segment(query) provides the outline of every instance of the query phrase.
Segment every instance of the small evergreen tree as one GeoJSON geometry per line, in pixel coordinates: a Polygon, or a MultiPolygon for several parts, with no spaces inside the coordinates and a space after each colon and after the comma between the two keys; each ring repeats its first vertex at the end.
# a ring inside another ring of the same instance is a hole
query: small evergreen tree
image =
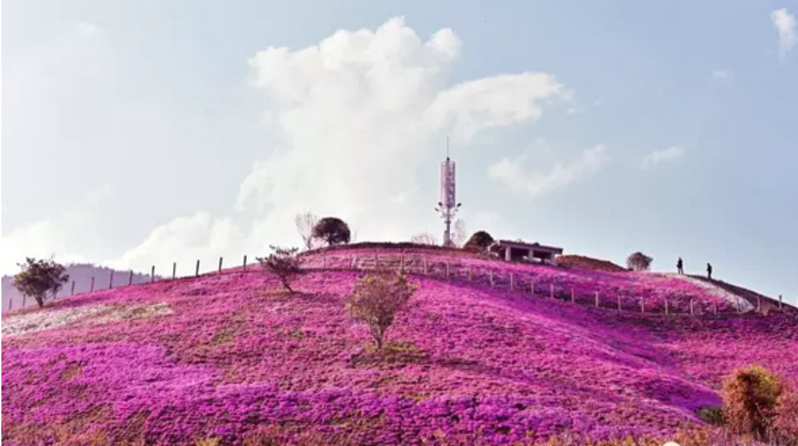
{"type": "Polygon", "coordinates": [[[351,236],[350,230],[347,224],[339,218],[333,217],[325,217],[318,221],[318,222],[313,229],[313,237],[315,237],[325,241],[330,246],[340,244],[345,244],[349,243],[351,236]]]}
{"type": "Polygon", "coordinates": [[[641,252],[636,252],[627,257],[627,268],[634,271],[649,271],[653,258],[645,255],[641,252]]]}
{"type": "Polygon", "coordinates": [[[290,284],[291,280],[297,275],[301,273],[301,267],[302,259],[297,254],[299,248],[284,248],[269,246],[274,251],[267,258],[257,258],[265,272],[276,275],[280,280],[285,289],[292,293],[294,292],[290,284]]]}
{"type": "Polygon", "coordinates": [[[346,310],[354,320],[366,324],[378,350],[382,348],[386,330],[393,324],[398,313],[402,311],[415,291],[416,287],[410,284],[405,276],[401,273],[392,278],[388,275],[370,274],[360,278],[355,285],[351,294],[346,301],[346,310]]]}
{"type": "Polygon", "coordinates": [[[54,296],[69,279],[69,275],[65,272],[66,268],[50,259],[48,260],[37,260],[33,258],[26,258],[26,263],[22,264],[18,264],[23,270],[13,278],[13,285],[25,296],[34,298],[41,309],[44,305],[45,301],[50,295],[54,296]]]}

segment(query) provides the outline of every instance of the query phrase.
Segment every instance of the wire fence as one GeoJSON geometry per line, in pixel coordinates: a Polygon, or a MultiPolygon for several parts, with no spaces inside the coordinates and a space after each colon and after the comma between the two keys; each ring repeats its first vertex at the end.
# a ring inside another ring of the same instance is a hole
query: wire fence
{"type": "MultiPolygon", "coordinates": [[[[331,255],[324,252],[312,256],[302,255],[302,269],[312,271],[402,271],[408,274],[458,282],[469,283],[494,289],[603,309],[621,312],[657,315],[686,315],[690,316],[728,314],[783,312],[792,310],[784,304],[780,296],[778,302],[756,298],[756,304],[738,296],[733,302],[719,296],[714,296],[711,302],[690,296],[676,295],[647,300],[644,296],[636,296],[633,291],[617,290],[613,292],[586,291],[576,286],[554,282],[551,277],[542,278],[532,273],[509,272],[505,269],[469,265],[456,261],[443,261],[436,257],[423,254],[391,254],[379,253],[355,255],[331,255]]],[[[152,265],[149,276],[132,272],[121,274],[112,270],[105,281],[92,276],[89,285],[76,293],[76,281],[72,280],[52,297],[61,298],[132,286],[144,286],[151,283],[211,275],[236,274],[260,272],[261,268],[257,263],[248,262],[248,256],[244,255],[241,264],[224,270],[224,258],[220,257],[213,271],[200,272],[201,264],[199,259],[193,265],[194,275],[177,276],[177,262],[173,262],[169,276],[156,275],[156,267],[152,265]]],[[[22,297],[22,308],[33,303],[22,297]]],[[[12,299],[6,311],[14,310],[12,299]]]]}

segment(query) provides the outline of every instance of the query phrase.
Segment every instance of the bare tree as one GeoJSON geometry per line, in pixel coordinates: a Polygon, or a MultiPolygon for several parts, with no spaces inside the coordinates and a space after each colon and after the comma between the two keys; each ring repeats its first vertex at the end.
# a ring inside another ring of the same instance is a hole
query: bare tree
{"type": "Polygon", "coordinates": [[[316,248],[316,243],[317,239],[313,236],[313,230],[319,219],[316,215],[308,211],[302,214],[298,214],[295,218],[295,224],[303,240],[305,249],[308,250],[316,248]]]}
{"type": "Polygon", "coordinates": [[[454,247],[462,248],[467,240],[468,237],[464,220],[458,218],[454,223],[454,227],[451,236],[451,242],[454,247]]]}
{"type": "Polygon", "coordinates": [[[435,236],[427,232],[428,233],[423,233],[415,235],[410,238],[410,242],[421,245],[430,245],[432,246],[437,245],[437,240],[436,242],[435,236]]]}
{"type": "Polygon", "coordinates": [[[386,274],[367,275],[359,279],[355,285],[352,294],[346,298],[346,309],[350,316],[357,321],[366,324],[378,350],[382,348],[386,330],[392,325],[398,313],[403,310],[416,288],[408,282],[407,277],[400,273],[393,278],[386,274]]]}

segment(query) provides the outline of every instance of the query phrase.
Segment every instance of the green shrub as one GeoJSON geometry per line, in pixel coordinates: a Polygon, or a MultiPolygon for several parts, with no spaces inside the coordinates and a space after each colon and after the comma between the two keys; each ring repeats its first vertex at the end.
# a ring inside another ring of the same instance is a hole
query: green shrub
{"type": "Polygon", "coordinates": [[[708,424],[713,425],[721,425],[725,424],[724,412],[724,408],[721,406],[702,406],[698,411],[698,415],[701,420],[708,424]]]}
{"type": "Polygon", "coordinates": [[[474,251],[483,251],[487,249],[494,241],[493,237],[485,231],[476,231],[470,238],[466,243],[463,248],[467,250],[474,251]]]}

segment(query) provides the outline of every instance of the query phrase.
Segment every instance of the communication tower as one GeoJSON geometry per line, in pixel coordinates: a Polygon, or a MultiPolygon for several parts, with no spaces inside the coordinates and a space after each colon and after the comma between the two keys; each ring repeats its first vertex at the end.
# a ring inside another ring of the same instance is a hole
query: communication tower
{"type": "Polygon", "coordinates": [[[455,163],[449,157],[449,141],[447,136],[447,155],[446,160],[441,163],[441,169],[440,190],[441,198],[435,210],[439,213],[445,224],[445,228],[443,242],[444,246],[451,246],[451,224],[454,217],[461,204],[456,202],[455,163]]]}

